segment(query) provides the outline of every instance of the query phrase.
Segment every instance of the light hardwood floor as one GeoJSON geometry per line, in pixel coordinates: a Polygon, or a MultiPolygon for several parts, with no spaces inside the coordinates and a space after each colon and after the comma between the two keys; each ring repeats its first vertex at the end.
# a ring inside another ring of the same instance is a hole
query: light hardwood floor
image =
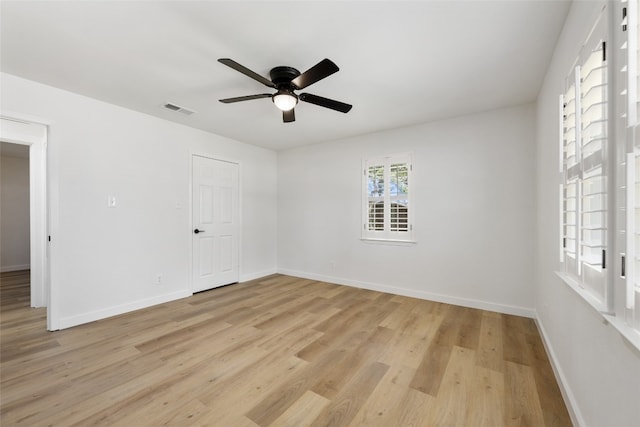
{"type": "Polygon", "coordinates": [[[572,425],[535,325],[530,319],[278,275],[197,294],[192,297],[61,331],[45,332],[45,309],[29,309],[28,272],[1,274],[1,370],[0,399],[1,425],[56,426],[157,426],[161,425],[242,427],[259,426],[565,426],[572,425]]]}

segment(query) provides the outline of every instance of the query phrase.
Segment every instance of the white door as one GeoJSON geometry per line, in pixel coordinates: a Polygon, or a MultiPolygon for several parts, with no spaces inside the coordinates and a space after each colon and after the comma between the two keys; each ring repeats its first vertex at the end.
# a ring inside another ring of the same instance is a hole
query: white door
{"type": "Polygon", "coordinates": [[[238,206],[239,192],[239,164],[193,155],[192,180],[192,225],[193,267],[192,265],[193,293],[232,283],[239,282],[238,250],[239,212],[238,206]]]}

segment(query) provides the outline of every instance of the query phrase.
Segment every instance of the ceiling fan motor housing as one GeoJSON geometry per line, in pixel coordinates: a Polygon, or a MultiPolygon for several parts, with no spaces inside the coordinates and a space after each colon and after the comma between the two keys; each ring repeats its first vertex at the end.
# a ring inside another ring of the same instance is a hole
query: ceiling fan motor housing
{"type": "Polygon", "coordinates": [[[300,75],[300,71],[292,67],[286,66],[278,66],[271,69],[270,74],[271,81],[275,84],[278,89],[284,89],[291,90],[296,89],[291,85],[291,81],[300,75]]]}

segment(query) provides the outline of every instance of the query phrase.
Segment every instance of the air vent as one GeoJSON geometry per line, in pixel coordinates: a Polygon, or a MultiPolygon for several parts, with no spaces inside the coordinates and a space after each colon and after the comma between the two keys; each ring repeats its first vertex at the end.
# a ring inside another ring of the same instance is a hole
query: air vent
{"type": "Polygon", "coordinates": [[[195,111],[170,103],[164,104],[164,108],[168,109],[172,111],[179,112],[186,115],[190,115],[194,113],[195,113],[195,111]]]}

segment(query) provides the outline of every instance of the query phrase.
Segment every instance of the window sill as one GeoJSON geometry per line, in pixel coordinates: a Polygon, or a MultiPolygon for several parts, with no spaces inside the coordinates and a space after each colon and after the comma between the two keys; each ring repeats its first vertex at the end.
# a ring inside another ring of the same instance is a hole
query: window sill
{"type": "Polygon", "coordinates": [[[603,313],[603,316],[607,322],[613,326],[625,339],[635,347],[637,351],[640,351],[640,332],[636,331],[630,327],[628,325],[624,320],[617,316],[603,313]]]}
{"type": "Polygon", "coordinates": [[[556,271],[556,275],[563,280],[566,285],[567,285],[575,292],[580,296],[593,308],[597,311],[602,314],[609,314],[601,302],[595,298],[590,294],[570,275],[566,273],[556,271]]]}
{"type": "Polygon", "coordinates": [[[638,351],[640,351],[640,333],[631,328],[625,321],[618,316],[605,310],[601,303],[592,296],[581,287],[578,282],[569,275],[563,272],[555,271],[556,275],[567,285],[601,315],[606,322],[612,326],[638,351]]]}
{"type": "Polygon", "coordinates": [[[409,246],[417,244],[417,241],[413,240],[400,240],[388,239],[364,238],[359,239],[364,243],[371,244],[383,244],[401,246],[409,246]]]}

